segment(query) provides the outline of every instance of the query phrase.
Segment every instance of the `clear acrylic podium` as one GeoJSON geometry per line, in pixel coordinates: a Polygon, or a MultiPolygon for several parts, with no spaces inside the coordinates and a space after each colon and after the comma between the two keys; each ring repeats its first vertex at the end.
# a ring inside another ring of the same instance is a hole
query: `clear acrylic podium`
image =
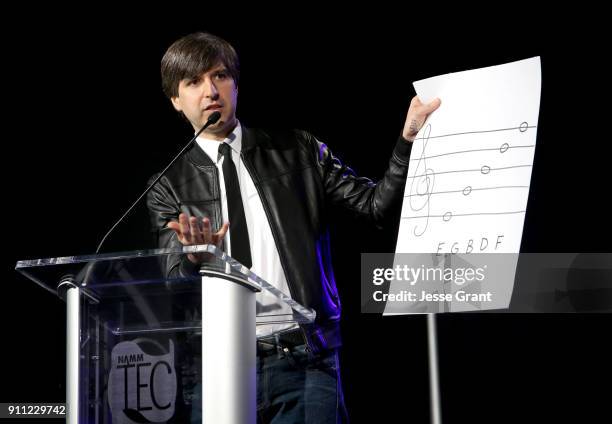
{"type": "Polygon", "coordinates": [[[256,328],[273,324],[314,322],[315,312],[299,304],[211,244],[178,248],[18,261],[16,270],[66,301],[67,309],[66,391],[67,423],[137,423],[152,422],[175,423],[256,423],[256,328]],[[168,255],[179,256],[185,261],[187,253],[203,253],[208,258],[197,276],[168,278],[163,264],[168,255]],[[266,296],[265,308],[259,308],[261,296],[266,296]]]}

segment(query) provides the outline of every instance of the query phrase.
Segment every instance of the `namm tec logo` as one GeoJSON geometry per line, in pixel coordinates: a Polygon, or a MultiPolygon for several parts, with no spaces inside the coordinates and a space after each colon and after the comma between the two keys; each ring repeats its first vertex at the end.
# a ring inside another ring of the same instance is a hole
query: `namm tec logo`
{"type": "Polygon", "coordinates": [[[131,341],[126,341],[116,344],[111,353],[111,367],[108,384],[108,400],[113,418],[113,423],[129,424],[136,423],[158,423],[167,421],[174,415],[177,390],[177,381],[174,363],[174,346],[170,339],[168,351],[157,341],[142,338],[131,341]]]}

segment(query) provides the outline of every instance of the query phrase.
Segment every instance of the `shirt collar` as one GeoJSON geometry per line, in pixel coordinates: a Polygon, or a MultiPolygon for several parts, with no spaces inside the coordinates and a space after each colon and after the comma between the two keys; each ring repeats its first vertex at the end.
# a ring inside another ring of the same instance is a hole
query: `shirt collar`
{"type": "MultiPolygon", "coordinates": [[[[211,139],[201,136],[200,136],[195,140],[198,144],[211,159],[214,163],[218,162],[218,152],[220,141],[211,139]]],[[[227,143],[234,152],[240,155],[242,144],[242,129],[239,121],[234,129],[222,142],[227,143]]]]}

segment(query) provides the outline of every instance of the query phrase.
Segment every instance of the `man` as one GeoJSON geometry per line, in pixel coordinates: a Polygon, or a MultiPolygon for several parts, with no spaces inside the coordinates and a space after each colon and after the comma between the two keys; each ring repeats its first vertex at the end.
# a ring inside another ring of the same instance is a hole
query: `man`
{"type": "MultiPolygon", "coordinates": [[[[327,210],[333,206],[348,208],[379,226],[401,206],[412,141],[430,113],[440,106],[438,98],[426,106],[416,97],[412,100],[401,136],[397,142],[385,176],[378,184],[356,175],[333,156],[328,147],[304,131],[268,131],[243,127],[236,118],[240,61],[230,43],[210,34],[195,33],[176,41],[163,56],[161,69],[163,89],[175,109],[185,117],[197,132],[213,112],[220,112],[220,119],[204,131],[193,148],[177,161],[149,194],[148,201],[153,227],[157,229],[160,247],[213,243],[224,248],[226,252],[300,303],[317,311],[316,322],[310,325],[280,324],[258,329],[258,414],[262,422],[321,423],[340,422],[345,413],[339,374],[337,351],[341,343],[339,331],[340,305],[331,266],[327,210]]],[[[202,258],[190,254],[187,261],[171,257],[166,265],[169,275],[196,273],[202,258]]]]}

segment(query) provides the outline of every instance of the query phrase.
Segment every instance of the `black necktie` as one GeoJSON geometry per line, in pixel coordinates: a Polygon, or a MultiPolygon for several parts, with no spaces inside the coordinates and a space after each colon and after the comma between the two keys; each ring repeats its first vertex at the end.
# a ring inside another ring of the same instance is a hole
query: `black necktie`
{"type": "Polygon", "coordinates": [[[219,154],[224,157],[222,166],[225,185],[230,228],[231,256],[249,269],[252,266],[249,239],[244,209],[241,197],[240,188],[236,167],[232,159],[231,148],[227,143],[222,142],[219,147],[219,154]]]}

